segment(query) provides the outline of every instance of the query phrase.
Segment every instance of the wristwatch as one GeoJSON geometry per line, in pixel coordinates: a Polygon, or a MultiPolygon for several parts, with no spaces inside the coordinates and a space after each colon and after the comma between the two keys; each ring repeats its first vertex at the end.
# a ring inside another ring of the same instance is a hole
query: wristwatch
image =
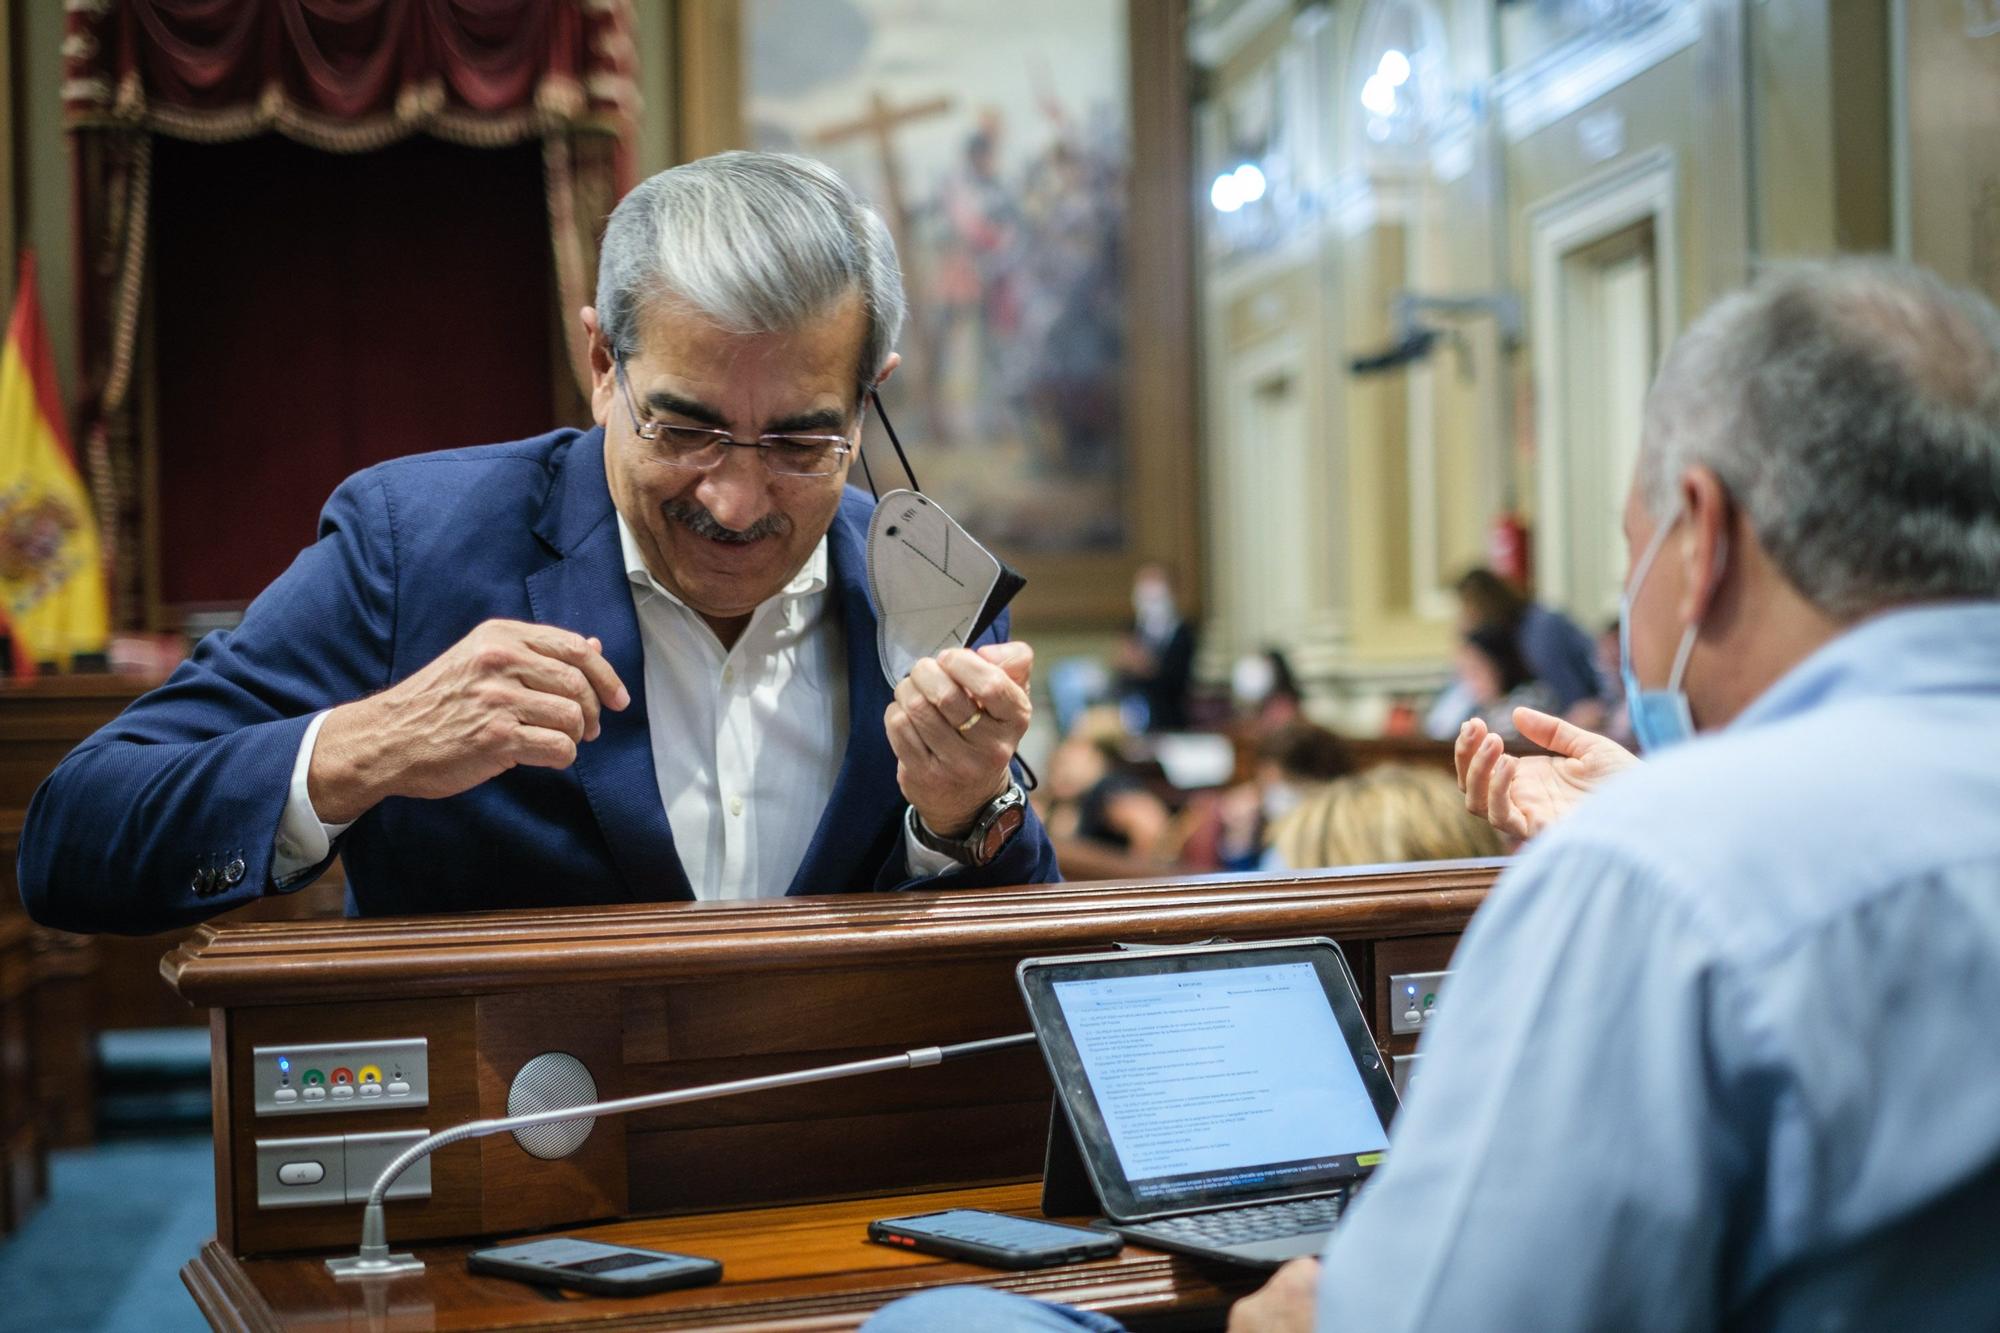
{"type": "Polygon", "coordinates": [[[1026,820],[1027,795],[1018,783],[1010,782],[1009,787],[986,805],[962,838],[946,838],[930,830],[912,806],[906,810],[906,828],[918,844],[969,866],[983,866],[994,860],[1026,820]]]}

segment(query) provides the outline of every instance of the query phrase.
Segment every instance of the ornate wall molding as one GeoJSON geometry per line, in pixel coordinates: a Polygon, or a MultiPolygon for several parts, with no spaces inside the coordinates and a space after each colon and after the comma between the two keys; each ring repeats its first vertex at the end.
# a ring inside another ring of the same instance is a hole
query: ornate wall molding
{"type": "Polygon", "coordinates": [[[1696,45],[1703,31],[1699,6],[1686,0],[1676,0],[1653,16],[1613,28],[1582,34],[1523,64],[1501,72],[1491,83],[1493,105],[1508,142],[1518,142],[1586,107],[1611,91],[1673,56],[1696,45]]]}

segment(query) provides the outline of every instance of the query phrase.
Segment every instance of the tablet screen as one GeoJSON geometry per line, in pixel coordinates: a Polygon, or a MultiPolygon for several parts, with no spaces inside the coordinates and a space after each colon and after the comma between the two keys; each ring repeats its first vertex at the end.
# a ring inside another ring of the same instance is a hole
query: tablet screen
{"type": "Polygon", "coordinates": [[[1334,945],[1296,945],[1111,956],[1098,961],[1064,960],[1022,969],[1023,981],[1088,1165],[1115,1217],[1134,1217],[1228,1202],[1246,1202],[1324,1189],[1367,1172],[1385,1148],[1394,1098],[1334,945]]]}

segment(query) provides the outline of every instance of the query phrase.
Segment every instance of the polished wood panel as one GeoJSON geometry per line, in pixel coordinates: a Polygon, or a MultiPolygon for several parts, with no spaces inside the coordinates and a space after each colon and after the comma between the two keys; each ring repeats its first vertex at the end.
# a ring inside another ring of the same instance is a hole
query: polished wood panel
{"type": "Polygon", "coordinates": [[[1394,975],[1448,970],[1457,942],[1456,936],[1421,936],[1380,941],[1371,948],[1371,976],[1361,992],[1369,1006],[1377,1043],[1387,1056],[1410,1054],[1416,1050],[1418,1034],[1392,1034],[1392,1008],[1396,999],[1391,993],[1390,978],[1394,975]]]}
{"type": "Polygon", "coordinates": [[[55,1147],[83,1146],[94,1139],[94,987],[102,965],[95,940],[30,925],[20,907],[16,868],[20,835],[29,802],[36,788],[77,743],[114,717],[158,678],[120,675],[74,675],[0,681],[0,925],[13,921],[26,930],[36,976],[29,1003],[34,1112],[40,1139],[55,1147]]]}
{"type": "Polygon", "coordinates": [[[31,1000],[37,977],[31,946],[31,931],[24,918],[0,918],[0,1236],[8,1235],[22,1224],[42,1199],[46,1188],[46,1146],[38,1116],[31,1033],[31,1000]]]}
{"type": "Polygon", "coordinates": [[[1476,908],[1504,858],[1266,876],[1231,875],[974,891],[844,895],[744,902],[681,903],[353,921],[210,923],[162,960],[162,972],[182,996],[197,1005],[316,1003],[368,998],[389,991],[408,996],[612,982],[677,982],[731,975],[780,977],[933,962],[947,950],[958,957],[1020,957],[1024,947],[1064,953],[1104,947],[1118,941],[1165,943],[1239,933],[1241,938],[1270,938],[1335,930],[1360,939],[1458,931],[1476,908]]]}
{"type": "MultiPolygon", "coordinates": [[[[445,1001],[380,1000],[326,1008],[315,1006],[247,1007],[216,1015],[224,1031],[221,1056],[212,1067],[218,1155],[218,1239],[242,1254],[339,1244],[356,1235],[358,1204],[260,1210],[257,1205],[256,1140],[442,1128],[482,1116],[476,1072],[475,1003],[468,998],[445,1001]],[[257,1046],[429,1037],[429,1105],[329,1111],[305,1115],[257,1117],[253,1112],[252,1053],[257,1046]]],[[[423,1200],[396,1200],[387,1205],[388,1224],[393,1235],[409,1238],[479,1234],[486,1229],[481,1209],[484,1191],[479,1143],[450,1145],[432,1156],[432,1196],[423,1200]]]]}
{"type": "MultiPolygon", "coordinates": [[[[1109,949],[1115,944],[1328,935],[1341,941],[1367,994],[1381,970],[1372,950],[1382,941],[1455,937],[1503,863],[1496,860],[1330,872],[703,904],[683,903],[385,920],[215,923],[201,928],[162,962],[162,973],[184,999],[222,1013],[216,1101],[228,1109],[218,1146],[232,1183],[219,1193],[219,1238],[231,1255],[269,1255],[322,1250],[356,1234],[358,1205],[258,1210],[251,1170],[255,1137],[445,1125],[503,1115],[514,1073],[542,1050],[565,1050],[586,1063],[603,1098],[716,1082],[1025,1030],[1013,969],[1022,957],[1109,949]],[[430,1041],[432,1106],[252,1118],[248,1059],[255,1044],[415,1036],[430,1041]]],[[[600,1122],[577,1155],[552,1164],[528,1158],[508,1134],[446,1149],[435,1159],[431,1200],[390,1206],[391,1236],[416,1242],[590,1223],[630,1213],[685,1213],[825,1201],[892,1191],[997,1185],[1035,1179],[1040,1169],[1051,1088],[1035,1052],[1019,1050],[960,1064],[668,1108],[600,1122]]]]}
{"type": "MultiPolygon", "coordinates": [[[[95,1037],[107,1030],[204,1024],[208,1016],[176,995],[158,976],[158,958],[187,936],[186,930],[145,937],[83,936],[31,926],[29,944],[37,977],[29,1004],[28,1030],[34,1049],[34,1099],[41,1138],[54,1147],[83,1146],[95,1138],[95,1037]]],[[[35,790],[65,755],[161,679],[155,675],[66,675],[0,683],[0,920],[26,921],[19,904],[16,864],[27,806],[35,790]]],[[[340,916],[344,908],[344,882],[337,865],[322,879],[298,893],[272,896],[238,910],[237,916],[279,919],[340,916]]]]}
{"type": "Polygon", "coordinates": [[[239,1260],[212,1243],[182,1273],[200,1309],[215,1328],[249,1332],[301,1326],[433,1329],[684,1329],[831,1330],[852,1328],[889,1300],[937,1286],[978,1283],[1113,1314],[1136,1329],[1219,1326],[1229,1303],[1255,1287],[1260,1275],[1168,1256],[1133,1245],[1109,1260],[1024,1273],[1008,1273],[871,1244],[864,1237],[871,1219],[963,1205],[1037,1216],[1038,1187],[1010,1186],[620,1223],[565,1234],[718,1258],[724,1265],[722,1282],[713,1286],[616,1300],[553,1292],[467,1272],[463,1258],[471,1246],[418,1247],[424,1273],[387,1282],[337,1282],[316,1258],[239,1260]]]}
{"type": "MultiPolygon", "coordinates": [[[[618,1058],[620,998],[615,990],[581,988],[559,991],[518,992],[482,997],[476,1002],[479,1115],[506,1115],[514,1076],[530,1059],[548,1052],[569,1053],[594,1073],[598,1101],[629,1095],[624,1066],[618,1058]]],[[[478,1140],[483,1188],[481,1231],[506,1232],[547,1225],[551,1218],[617,1217],[627,1212],[627,1117],[597,1119],[586,1142],[568,1158],[547,1161],[530,1155],[508,1134],[478,1140]]],[[[434,1130],[451,1122],[445,1117],[433,1117],[434,1130]]]]}

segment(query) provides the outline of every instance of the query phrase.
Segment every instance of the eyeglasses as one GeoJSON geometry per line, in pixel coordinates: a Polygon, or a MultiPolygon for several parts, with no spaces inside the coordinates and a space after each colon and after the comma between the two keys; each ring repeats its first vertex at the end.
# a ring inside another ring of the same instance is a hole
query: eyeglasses
{"type": "Polygon", "coordinates": [[[625,395],[634,430],[640,438],[658,446],[656,458],[667,465],[705,471],[719,465],[730,447],[754,449],[768,472],[789,476],[823,476],[835,473],[854,447],[845,435],[767,433],[748,441],[737,440],[729,430],[668,423],[639,417],[621,359],[617,366],[618,379],[625,395]]]}

